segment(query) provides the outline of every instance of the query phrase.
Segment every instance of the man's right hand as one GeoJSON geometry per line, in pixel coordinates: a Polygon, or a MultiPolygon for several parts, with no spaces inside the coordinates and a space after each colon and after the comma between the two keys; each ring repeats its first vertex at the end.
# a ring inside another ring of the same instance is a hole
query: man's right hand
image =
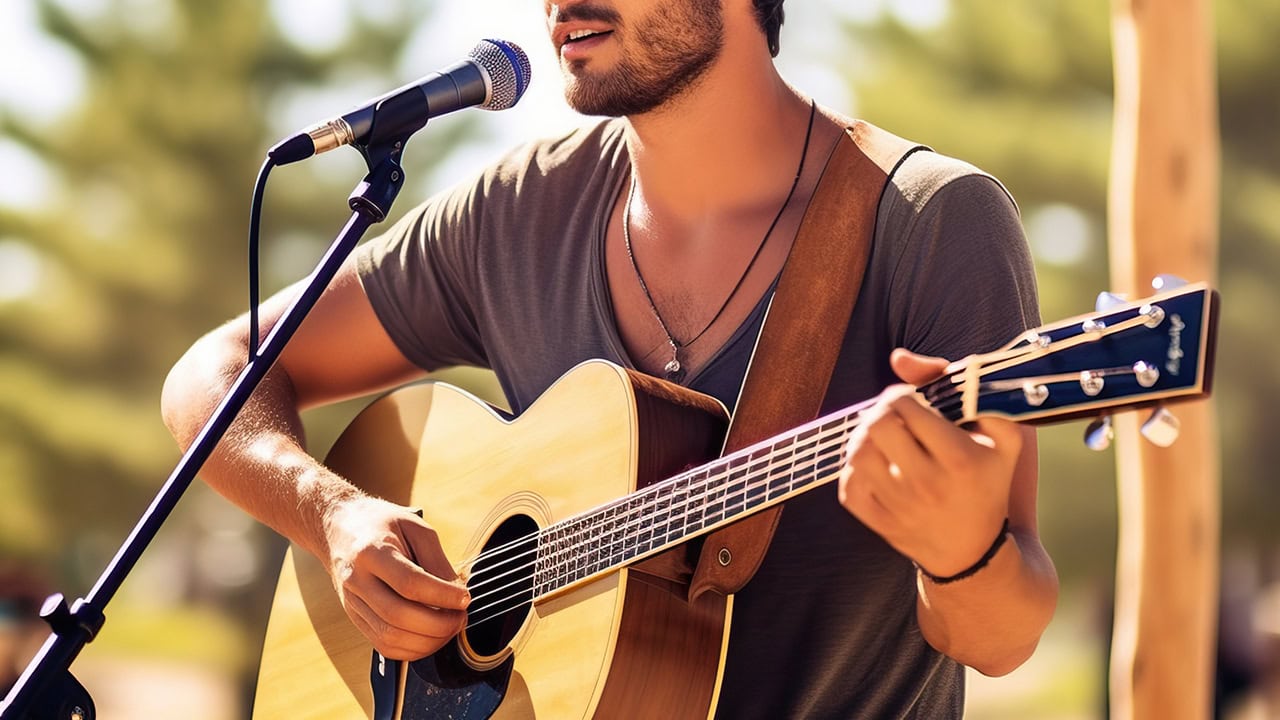
{"type": "Polygon", "coordinates": [[[470,595],[445,556],[435,531],[409,509],[376,498],[361,496],[339,501],[326,515],[324,529],[328,547],[327,567],[345,611],[357,628],[370,639],[376,650],[390,659],[414,660],[433,653],[464,628],[470,595]]]}
{"type": "MultiPolygon", "coordinates": [[[[349,258],[261,382],[202,469],[201,477],[222,495],[321,560],[350,619],[384,656],[396,659],[416,659],[436,651],[463,628],[469,596],[444,555],[434,531],[408,509],[363,495],[344,480],[323,468],[306,450],[300,411],[348,398],[369,395],[422,377],[425,372],[407,359],[383,328],[360,283],[354,258],[349,258]]],[[[244,316],[218,327],[196,342],[170,371],[162,393],[162,411],[167,427],[184,450],[193,442],[245,366],[251,324],[244,316]]],[[[302,281],[273,295],[261,305],[259,340],[280,321],[301,290],[302,281]]]]}

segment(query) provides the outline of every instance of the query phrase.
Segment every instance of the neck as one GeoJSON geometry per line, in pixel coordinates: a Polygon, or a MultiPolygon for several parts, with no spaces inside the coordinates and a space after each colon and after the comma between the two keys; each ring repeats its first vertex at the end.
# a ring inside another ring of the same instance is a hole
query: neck
{"type": "Polygon", "coordinates": [[[628,147],[639,190],[649,211],[689,221],[760,204],[774,207],[790,186],[810,115],[809,101],[783,81],[766,53],[727,44],[720,59],[695,86],[663,107],[629,119],[628,147]]]}

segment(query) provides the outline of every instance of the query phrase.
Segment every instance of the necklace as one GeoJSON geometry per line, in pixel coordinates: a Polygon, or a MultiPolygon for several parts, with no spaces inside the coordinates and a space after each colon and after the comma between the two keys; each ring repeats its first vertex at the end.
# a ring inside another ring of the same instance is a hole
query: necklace
{"type": "Polygon", "coordinates": [[[680,350],[693,344],[714,325],[726,308],[732,298],[736,295],[789,204],[797,188],[803,169],[813,129],[816,112],[816,102],[811,100],[810,117],[796,175],[782,204],[749,260],[742,274],[706,325],[686,342],[677,342],[659,311],[635,259],[629,230],[632,203],[637,182],[633,171],[623,211],[622,224],[623,241],[628,259],[653,316],[662,330],[671,351],[671,360],[663,367],[668,379],[679,379],[683,369],[680,359],[680,350]]]}

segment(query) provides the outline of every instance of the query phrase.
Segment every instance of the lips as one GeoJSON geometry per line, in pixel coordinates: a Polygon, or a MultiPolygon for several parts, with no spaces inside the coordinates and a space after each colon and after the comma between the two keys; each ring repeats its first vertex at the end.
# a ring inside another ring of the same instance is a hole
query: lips
{"type": "Polygon", "coordinates": [[[614,32],[610,28],[594,23],[590,25],[580,22],[571,22],[562,24],[554,30],[553,36],[555,45],[562,53],[567,50],[584,49],[588,46],[594,46],[614,32]]]}

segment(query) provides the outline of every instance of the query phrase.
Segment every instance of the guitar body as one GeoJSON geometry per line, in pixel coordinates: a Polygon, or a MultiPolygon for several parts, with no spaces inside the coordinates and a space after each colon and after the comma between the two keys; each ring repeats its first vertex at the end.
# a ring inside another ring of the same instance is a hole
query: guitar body
{"type": "MultiPolygon", "coordinates": [[[[723,437],[726,413],[713,399],[594,360],[565,375],[522,416],[509,422],[469,395],[445,385],[421,384],[386,396],[361,413],[335,445],[326,464],[368,492],[400,504],[420,508],[439,535],[445,552],[467,576],[465,562],[518,536],[607,503],[717,454],[723,437]]],[[[704,717],[713,712],[732,599],[709,592],[690,604],[678,583],[624,567],[572,585],[476,627],[430,658],[401,666],[396,715],[407,720],[431,717],[581,718],[626,715],[669,718],[704,717]]],[[[267,631],[255,704],[255,718],[372,718],[374,704],[370,681],[371,646],[347,619],[326,572],[317,559],[295,547],[286,555],[267,631]]],[[[485,605],[484,589],[472,588],[472,616],[485,605]]]]}

